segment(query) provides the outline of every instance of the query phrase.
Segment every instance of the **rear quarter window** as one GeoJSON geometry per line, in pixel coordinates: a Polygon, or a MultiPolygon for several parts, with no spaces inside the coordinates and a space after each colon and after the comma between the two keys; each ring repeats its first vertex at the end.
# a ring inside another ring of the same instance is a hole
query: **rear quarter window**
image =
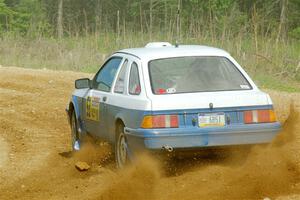
{"type": "Polygon", "coordinates": [[[129,94],[134,95],[139,95],[141,92],[141,88],[139,75],[138,66],[134,61],[131,66],[129,80],[129,94]]]}

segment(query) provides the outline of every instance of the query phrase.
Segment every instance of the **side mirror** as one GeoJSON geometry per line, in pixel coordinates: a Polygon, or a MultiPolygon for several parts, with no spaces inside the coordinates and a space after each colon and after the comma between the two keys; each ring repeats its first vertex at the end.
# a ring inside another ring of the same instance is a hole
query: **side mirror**
{"type": "Polygon", "coordinates": [[[90,79],[86,78],[82,78],[84,79],[77,79],[75,82],[75,87],[76,89],[80,89],[91,88],[91,84],[90,81],[91,83],[90,79]]]}

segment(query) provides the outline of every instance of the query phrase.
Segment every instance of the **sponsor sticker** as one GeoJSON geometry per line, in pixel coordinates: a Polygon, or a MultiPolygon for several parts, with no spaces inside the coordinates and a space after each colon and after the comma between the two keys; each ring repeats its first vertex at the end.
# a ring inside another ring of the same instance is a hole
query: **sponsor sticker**
{"type": "Polygon", "coordinates": [[[97,97],[89,97],[91,96],[87,97],[86,106],[86,118],[90,120],[99,121],[100,102],[100,99],[97,97]]]}
{"type": "Polygon", "coordinates": [[[176,93],[176,89],[174,88],[169,88],[165,91],[170,94],[171,93],[176,93]]]}
{"type": "Polygon", "coordinates": [[[240,85],[240,88],[243,89],[250,89],[249,85],[240,85]]]}

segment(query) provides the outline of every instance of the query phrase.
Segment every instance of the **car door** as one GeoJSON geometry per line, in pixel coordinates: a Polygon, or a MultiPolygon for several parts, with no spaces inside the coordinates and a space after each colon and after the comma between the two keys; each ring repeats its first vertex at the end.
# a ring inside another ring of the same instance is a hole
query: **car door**
{"type": "Polygon", "coordinates": [[[92,87],[89,91],[85,97],[84,108],[83,108],[85,116],[85,120],[86,128],[89,133],[98,137],[105,138],[106,134],[105,131],[107,128],[105,127],[106,123],[106,106],[107,96],[111,91],[112,86],[121,62],[122,62],[122,57],[112,57],[103,65],[95,76],[92,81],[92,87]]]}
{"type": "Polygon", "coordinates": [[[124,104],[132,103],[125,97],[127,97],[126,93],[127,89],[126,84],[127,84],[128,66],[129,61],[127,55],[124,55],[124,61],[123,61],[119,71],[113,87],[114,87],[113,91],[107,96],[106,113],[106,118],[107,120],[106,125],[106,129],[107,137],[110,142],[114,142],[115,130],[115,126],[116,118],[120,117],[120,113],[122,115],[127,108],[124,104]]]}
{"type": "Polygon", "coordinates": [[[128,55],[124,55],[124,60],[122,63],[116,79],[113,85],[114,88],[111,93],[107,94],[106,108],[105,113],[105,119],[107,120],[105,123],[105,129],[106,137],[112,144],[115,140],[115,131],[116,119],[120,119],[123,121],[124,125],[128,125],[130,127],[135,127],[138,122],[134,119],[139,119],[141,114],[137,109],[139,109],[139,105],[144,105],[146,102],[145,97],[140,95],[142,91],[139,72],[140,72],[138,65],[139,61],[135,58],[128,55]]]}

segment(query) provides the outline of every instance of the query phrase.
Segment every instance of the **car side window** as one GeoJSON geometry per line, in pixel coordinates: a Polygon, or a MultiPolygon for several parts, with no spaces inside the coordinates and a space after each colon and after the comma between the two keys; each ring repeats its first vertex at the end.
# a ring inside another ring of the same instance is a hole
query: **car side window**
{"type": "Polygon", "coordinates": [[[120,57],[113,57],[104,64],[104,65],[97,74],[93,82],[93,88],[102,91],[109,92],[111,89],[112,84],[119,66],[122,60],[122,58],[120,57]]]}
{"type": "Polygon", "coordinates": [[[131,67],[129,79],[129,94],[134,95],[139,95],[141,93],[141,89],[139,76],[138,67],[136,63],[134,61],[131,65],[131,67]]]}
{"type": "Polygon", "coordinates": [[[117,93],[122,93],[120,94],[124,93],[125,75],[126,75],[126,74],[128,62],[127,58],[123,63],[123,64],[117,78],[116,83],[114,88],[114,92],[117,93]]]}

